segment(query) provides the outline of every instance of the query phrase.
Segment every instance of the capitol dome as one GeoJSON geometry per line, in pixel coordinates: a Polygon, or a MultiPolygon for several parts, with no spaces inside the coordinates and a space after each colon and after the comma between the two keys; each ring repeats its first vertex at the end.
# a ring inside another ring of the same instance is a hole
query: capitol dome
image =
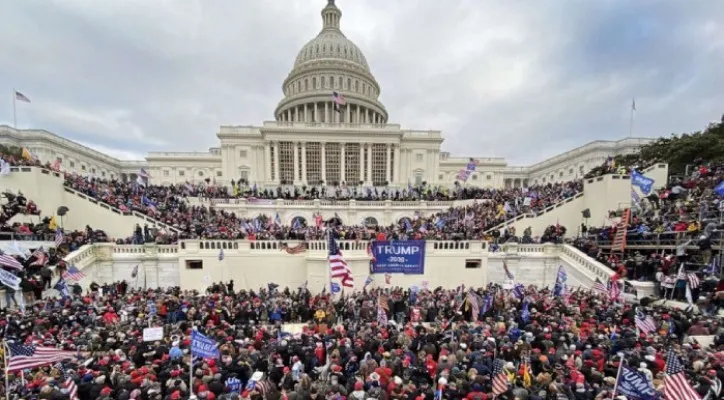
{"type": "Polygon", "coordinates": [[[359,47],[346,37],[340,29],[341,12],[333,0],[329,0],[321,13],[323,25],[319,34],[301,48],[297,56],[293,68],[284,82],[282,88],[285,95],[275,110],[276,121],[372,124],[385,124],[389,114],[379,101],[380,87],[370,70],[367,60],[359,47]]]}

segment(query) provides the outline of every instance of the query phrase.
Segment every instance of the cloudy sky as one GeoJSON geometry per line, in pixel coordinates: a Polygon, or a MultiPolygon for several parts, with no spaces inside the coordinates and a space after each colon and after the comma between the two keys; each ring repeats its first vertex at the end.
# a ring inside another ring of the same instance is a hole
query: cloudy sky
{"type": "MultiPolygon", "coordinates": [[[[445,135],[444,149],[460,156],[504,156],[513,165],[527,165],[596,139],[619,139],[628,135],[632,97],[636,99],[634,136],[654,136],[701,129],[724,114],[724,1],[718,0],[393,0],[336,0],[343,12],[342,31],[361,48],[382,88],[381,98],[394,122],[410,129],[441,129],[445,135]]],[[[13,86],[31,98],[32,104],[17,104],[18,127],[43,128],[122,158],[140,158],[148,151],[201,151],[218,144],[215,134],[219,125],[256,125],[273,118],[273,110],[282,96],[281,83],[291,69],[298,50],[320,30],[323,0],[9,0],[0,2],[0,87],[7,92],[5,107],[0,105],[0,124],[13,125],[11,93],[13,86]]]]}

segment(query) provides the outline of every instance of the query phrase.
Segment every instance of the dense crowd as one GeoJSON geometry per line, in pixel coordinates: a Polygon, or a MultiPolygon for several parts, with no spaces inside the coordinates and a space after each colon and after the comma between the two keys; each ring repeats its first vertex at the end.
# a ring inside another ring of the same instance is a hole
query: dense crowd
{"type": "Polygon", "coordinates": [[[2,337],[11,343],[57,348],[68,352],[46,364],[12,370],[8,377],[9,398],[36,399],[188,399],[192,394],[201,399],[357,399],[523,399],[592,400],[612,397],[621,362],[644,378],[644,387],[654,395],[663,393],[667,362],[681,361],[686,380],[702,398],[718,399],[724,374],[724,340],[719,319],[656,307],[634,307],[610,300],[605,294],[577,290],[555,297],[548,289],[531,287],[508,290],[493,284],[486,288],[428,289],[377,288],[351,294],[312,294],[305,288],[280,290],[273,285],[258,291],[237,290],[232,282],[214,284],[205,294],[177,289],[133,290],[124,282],[107,285],[92,284],[88,292],[68,290],[63,297],[47,298],[27,305],[24,312],[5,310],[0,314],[2,337]],[[192,376],[188,372],[193,334],[201,333],[217,344],[218,356],[195,359],[192,376]],[[163,338],[143,341],[143,329],[150,326],[163,326],[163,338]],[[689,335],[717,335],[711,347],[696,342],[689,335]],[[645,332],[636,324],[638,312],[654,325],[645,332]],[[304,323],[302,328],[290,333],[292,322],[304,323]]]}

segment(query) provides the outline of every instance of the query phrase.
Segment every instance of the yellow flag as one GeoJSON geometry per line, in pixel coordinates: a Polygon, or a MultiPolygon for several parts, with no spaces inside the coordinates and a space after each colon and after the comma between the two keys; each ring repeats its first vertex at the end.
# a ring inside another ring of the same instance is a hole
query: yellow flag
{"type": "Polygon", "coordinates": [[[34,158],[28,149],[23,147],[22,150],[22,158],[26,160],[31,160],[34,158]]]}
{"type": "Polygon", "coordinates": [[[48,229],[52,231],[54,231],[57,229],[57,225],[56,218],[54,215],[50,220],[48,225],[48,229]]]}

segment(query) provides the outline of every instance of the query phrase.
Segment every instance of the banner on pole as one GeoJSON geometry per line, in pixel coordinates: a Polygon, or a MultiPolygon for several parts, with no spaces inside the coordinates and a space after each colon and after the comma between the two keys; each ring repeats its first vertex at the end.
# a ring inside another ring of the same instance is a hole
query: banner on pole
{"type": "Polygon", "coordinates": [[[372,243],[373,262],[372,265],[372,273],[391,273],[414,274],[424,274],[425,248],[425,240],[408,240],[406,241],[376,241],[372,243]]]}

